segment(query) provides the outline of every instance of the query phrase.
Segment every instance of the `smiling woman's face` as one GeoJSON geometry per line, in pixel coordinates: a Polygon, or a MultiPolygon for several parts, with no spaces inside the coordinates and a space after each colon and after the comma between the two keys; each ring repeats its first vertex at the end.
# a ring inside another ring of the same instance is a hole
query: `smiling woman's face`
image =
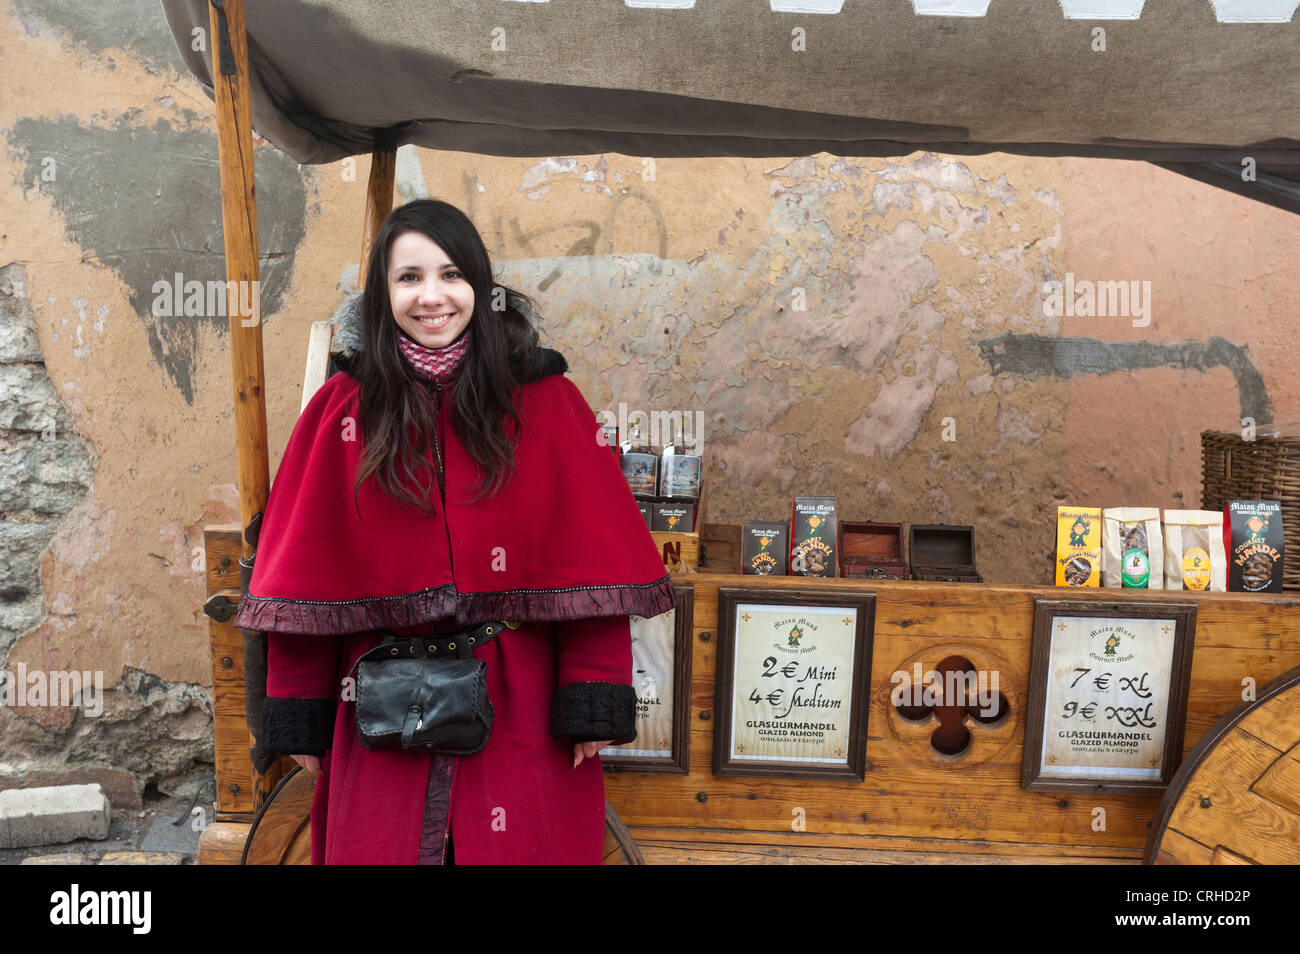
{"type": "Polygon", "coordinates": [[[408,337],[426,348],[441,348],[453,343],[467,327],[473,315],[475,295],[469,282],[440,246],[420,232],[405,232],[392,242],[389,254],[388,290],[394,319],[408,337]]]}

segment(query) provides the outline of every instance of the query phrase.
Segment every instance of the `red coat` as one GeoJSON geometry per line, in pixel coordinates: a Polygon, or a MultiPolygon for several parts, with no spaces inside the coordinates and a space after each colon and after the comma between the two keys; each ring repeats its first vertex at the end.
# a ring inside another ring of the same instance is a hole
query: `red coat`
{"type": "Polygon", "coordinates": [[[367,479],[354,506],[353,483],[361,451],[358,383],[345,373],[333,376],[312,399],[295,428],[269,497],[253,575],[236,625],[269,633],[267,699],[263,711],[263,743],[278,753],[324,755],[312,811],[313,863],[440,864],[449,833],[457,863],[599,863],[603,838],[603,780],[598,758],[572,768],[574,741],[631,741],[636,731],[628,613],[650,617],[673,607],[673,588],[613,453],[599,441],[596,419],[576,386],[558,372],[520,387],[516,403],[525,421],[516,445],[516,474],[496,498],[467,502],[478,470],[451,427],[449,399],[439,396],[438,431],[445,471],[445,497],[434,494],[435,513],[427,518],[402,509],[367,479]],[[474,650],[484,660],[495,716],[490,739],[482,752],[461,758],[395,750],[368,751],[359,741],[343,680],[358,656],[378,643],[381,628],[401,633],[464,628],[492,618],[523,623],[474,650]]]}

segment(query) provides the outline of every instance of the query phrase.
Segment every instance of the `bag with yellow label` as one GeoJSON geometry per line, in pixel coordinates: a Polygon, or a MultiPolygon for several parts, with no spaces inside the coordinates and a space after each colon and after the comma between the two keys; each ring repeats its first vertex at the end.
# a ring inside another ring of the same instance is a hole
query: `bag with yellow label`
{"type": "Polygon", "coordinates": [[[1219,512],[1188,510],[1164,510],[1165,570],[1166,589],[1179,590],[1226,592],[1227,562],[1223,541],[1223,514],[1219,512]]]}
{"type": "Polygon", "coordinates": [[[1058,524],[1055,581],[1056,586],[1077,586],[1096,587],[1100,584],[1102,560],[1101,508],[1058,506],[1058,524]]]}

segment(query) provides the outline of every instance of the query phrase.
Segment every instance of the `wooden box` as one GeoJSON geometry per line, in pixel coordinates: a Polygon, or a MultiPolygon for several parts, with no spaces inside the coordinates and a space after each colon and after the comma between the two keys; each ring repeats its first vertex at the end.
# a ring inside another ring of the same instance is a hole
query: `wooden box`
{"type": "Polygon", "coordinates": [[[843,577],[880,578],[903,580],[911,578],[904,552],[902,524],[845,521],[840,524],[839,548],[841,573],[843,577]]]}
{"type": "Polygon", "coordinates": [[[651,536],[659,549],[665,566],[670,573],[698,573],[700,569],[700,530],[704,524],[707,493],[707,481],[701,478],[699,498],[695,506],[692,530],[687,532],[651,531],[651,536]]]}
{"type": "Polygon", "coordinates": [[[909,554],[912,579],[934,582],[982,582],[982,576],[976,571],[973,527],[952,525],[912,525],[909,530],[909,554]]]}
{"type": "Polygon", "coordinates": [[[742,528],[738,525],[711,524],[698,523],[701,544],[699,568],[704,572],[737,574],[741,572],[742,528]]]}

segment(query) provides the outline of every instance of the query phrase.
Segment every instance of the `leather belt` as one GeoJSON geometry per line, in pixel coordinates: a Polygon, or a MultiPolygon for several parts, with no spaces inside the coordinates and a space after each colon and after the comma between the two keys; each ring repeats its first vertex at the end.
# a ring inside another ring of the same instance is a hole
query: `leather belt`
{"type": "Polygon", "coordinates": [[[464,643],[468,642],[471,651],[489,642],[504,630],[518,628],[518,624],[500,620],[491,620],[469,630],[454,634],[438,636],[432,635],[403,636],[385,631],[381,633],[383,640],[380,646],[389,648],[391,657],[404,656],[408,658],[421,655],[433,657],[456,656],[464,643]]]}

